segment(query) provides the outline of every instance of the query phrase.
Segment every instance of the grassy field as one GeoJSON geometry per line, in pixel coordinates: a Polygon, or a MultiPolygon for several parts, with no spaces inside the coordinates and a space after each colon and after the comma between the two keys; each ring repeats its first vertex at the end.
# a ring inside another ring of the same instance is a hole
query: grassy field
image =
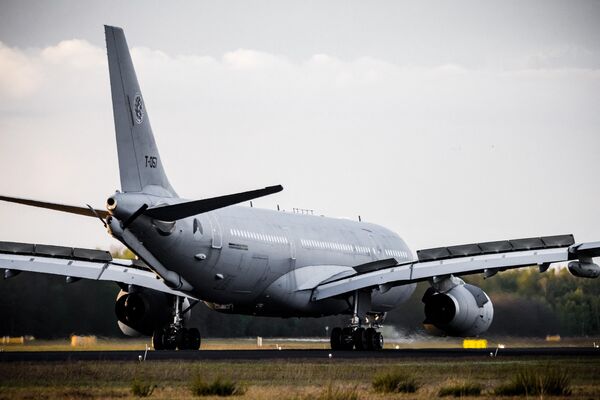
{"type": "MultiPolygon", "coordinates": [[[[600,358],[575,359],[571,358],[515,359],[497,357],[455,361],[451,360],[427,360],[403,361],[366,359],[362,360],[287,361],[217,362],[168,362],[164,361],[126,362],[11,363],[0,363],[0,399],[105,398],[136,398],[131,394],[132,382],[137,381],[157,386],[151,398],[161,399],[180,398],[193,398],[189,388],[193,379],[197,376],[209,381],[219,378],[234,380],[246,389],[245,394],[234,398],[245,399],[305,399],[318,398],[330,387],[335,390],[343,389],[361,399],[406,398],[422,399],[437,398],[440,388],[456,382],[479,383],[483,388],[482,395],[474,398],[512,398],[493,396],[493,388],[507,381],[515,372],[525,367],[542,371],[550,366],[567,371],[571,379],[572,399],[596,399],[600,397],[600,386],[597,381],[600,374],[600,358]],[[410,394],[381,394],[374,392],[371,386],[374,377],[389,372],[397,372],[413,377],[419,384],[417,392],[410,394]]],[[[336,397],[341,400],[348,397],[336,397]]]]}
{"type": "MultiPolygon", "coordinates": [[[[570,377],[571,399],[600,399],[600,357],[554,357],[520,358],[502,357],[501,351],[499,358],[478,357],[457,360],[439,359],[394,360],[388,359],[335,360],[251,361],[202,361],[198,362],[150,361],[96,362],[76,362],[0,363],[0,399],[50,399],[59,398],[80,399],[136,398],[132,393],[133,382],[156,386],[150,399],[194,398],[189,388],[198,376],[207,382],[220,378],[233,381],[245,388],[245,393],[234,398],[249,399],[307,400],[312,399],[424,399],[437,398],[441,388],[459,384],[480,385],[483,391],[472,399],[553,398],[548,396],[503,397],[494,395],[494,388],[509,381],[519,370],[544,371],[550,369],[564,371],[570,377]],[[383,394],[375,392],[372,387],[373,378],[388,373],[397,373],[410,377],[419,385],[416,393],[394,394],[383,394]]],[[[129,340],[99,339],[94,346],[71,347],[69,340],[31,341],[21,345],[0,345],[0,351],[83,350],[144,350],[149,340],[129,340]]],[[[593,341],[589,339],[569,339],[551,343],[540,339],[522,339],[498,338],[489,342],[489,346],[494,349],[499,342],[509,347],[568,346],[592,346],[593,341]]],[[[328,343],[324,340],[263,339],[263,349],[328,348],[328,343]]],[[[461,347],[463,341],[456,339],[427,339],[387,343],[386,347],[415,348],[438,348],[461,347]]],[[[211,339],[203,341],[202,349],[256,349],[256,339],[211,339]]]]}

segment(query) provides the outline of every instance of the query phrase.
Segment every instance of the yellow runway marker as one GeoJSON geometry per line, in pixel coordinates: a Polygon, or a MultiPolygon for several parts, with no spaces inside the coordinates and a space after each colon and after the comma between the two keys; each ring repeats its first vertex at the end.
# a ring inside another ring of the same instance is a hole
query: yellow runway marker
{"type": "Polygon", "coordinates": [[[0,342],[1,344],[12,345],[21,345],[25,344],[25,339],[23,336],[17,337],[13,337],[5,336],[1,338],[0,342]]]}
{"type": "Polygon", "coordinates": [[[464,339],[463,342],[463,348],[468,349],[485,349],[488,347],[488,343],[486,339],[464,339]]]}
{"type": "Polygon", "coordinates": [[[73,335],[71,338],[71,346],[74,347],[86,347],[93,346],[97,344],[97,340],[95,336],[79,336],[73,335]]]}

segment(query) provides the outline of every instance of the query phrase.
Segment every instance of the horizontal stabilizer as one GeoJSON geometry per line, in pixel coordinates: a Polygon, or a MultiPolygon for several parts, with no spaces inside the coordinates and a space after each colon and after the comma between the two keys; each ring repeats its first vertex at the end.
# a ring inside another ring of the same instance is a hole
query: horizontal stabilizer
{"type": "Polygon", "coordinates": [[[89,217],[95,217],[99,216],[105,219],[109,215],[107,211],[102,210],[94,209],[97,215],[95,215],[90,208],[59,204],[19,198],[8,197],[4,196],[0,196],[0,200],[15,203],[31,206],[49,209],[64,212],[81,215],[89,217]]]}
{"type": "Polygon", "coordinates": [[[146,210],[143,214],[152,218],[164,221],[173,221],[189,217],[250,200],[279,192],[283,190],[282,185],[276,185],[257,190],[250,191],[227,195],[211,198],[152,208],[146,210]]]}

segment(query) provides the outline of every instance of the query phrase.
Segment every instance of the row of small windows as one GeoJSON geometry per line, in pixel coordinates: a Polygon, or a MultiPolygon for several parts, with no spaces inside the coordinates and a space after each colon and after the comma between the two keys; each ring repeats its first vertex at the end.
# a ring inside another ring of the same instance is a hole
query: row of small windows
{"type": "Polygon", "coordinates": [[[355,252],[352,245],[348,244],[339,243],[331,242],[326,242],[315,240],[301,239],[301,245],[306,248],[320,249],[333,250],[345,252],[355,252]]]}
{"type": "MultiPolygon", "coordinates": [[[[331,250],[356,254],[369,255],[376,253],[376,250],[366,246],[355,245],[333,242],[326,242],[317,240],[305,239],[301,239],[301,244],[304,248],[315,249],[331,250]]],[[[230,235],[247,239],[279,244],[290,244],[287,238],[283,236],[259,233],[236,229],[230,229],[230,235]]],[[[386,256],[401,258],[408,258],[407,252],[398,250],[385,249],[386,256]]]]}
{"type": "MultiPolygon", "coordinates": [[[[363,255],[370,255],[371,253],[371,248],[364,246],[356,246],[355,245],[356,253],[363,255]]],[[[375,251],[375,249],[373,249],[373,254],[375,251]]]]}
{"type": "Polygon", "coordinates": [[[408,258],[408,255],[406,251],[402,251],[389,249],[385,249],[385,254],[392,257],[401,258],[408,258]]]}
{"type": "Polygon", "coordinates": [[[272,243],[281,244],[287,244],[289,243],[287,238],[283,236],[267,234],[257,233],[243,230],[235,229],[230,229],[230,235],[248,239],[255,240],[272,243]]]}
{"type": "MultiPolygon", "coordinates": [[[[301,239],[301,245],[306,248],[313,249],[318,249],[331,250],[352,253],[354,254],[369,255],[376,253],[376,250],[369,247],[333,242],[328,242],[306,239],[301,239]]],[[[400,258],[407,258],[407,253],[404,251],[386,249],[385,254],[389,256],[400,258]]]]}

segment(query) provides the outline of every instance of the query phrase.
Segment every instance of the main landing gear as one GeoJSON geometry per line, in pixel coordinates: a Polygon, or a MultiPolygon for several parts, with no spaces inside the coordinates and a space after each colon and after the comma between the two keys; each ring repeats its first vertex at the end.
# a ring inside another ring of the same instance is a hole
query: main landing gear
{"type": "Polygon", "coordinates": [[[199,350],[201,341],[200,331],[196,328],[185,328],[184,325],[183,315],[188,311],[191,306],[182,312],[181,307],[182,299],[175,295],[174,314],[174,319],[172,324],[155,330],[152,339],[153,346],[155,350],[199,350]]]}
{"type": "Polygon", "coordinates": [[[353,327],[349,326],[344,328],[337,327],[332,329],[331,338],[331,346],[332,350],[370,350],[381,350],[383,347],[383,335],[373,327],[366,328],[360,327],[353,327]]]}
{"type": "Polygon", "coordinates": [[[360,319],[358,303],[359,295],[356,291],[353,300],[354,304],[353,309],[353,315],[350,325],[344,328],[336,327],[332,329],[330,342],[332,350],[366,350],[370,351],[383,349],[383,335],[375,329],[379,327],[379,323],[384,319],[384,314],[380,314],[370,315],[360,319]],[[363,327],[363,322],[369,325],[367,328],[363,327]]]}

